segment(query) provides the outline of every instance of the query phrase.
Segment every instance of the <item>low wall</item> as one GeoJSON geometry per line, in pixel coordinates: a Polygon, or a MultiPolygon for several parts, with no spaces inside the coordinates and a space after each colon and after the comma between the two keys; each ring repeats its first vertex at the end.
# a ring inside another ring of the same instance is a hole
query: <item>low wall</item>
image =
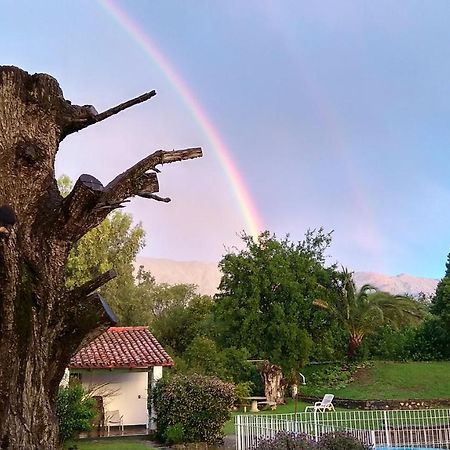
{"type": "MultiPolygon", "coordinates": [[[[450,407],[450,399],[417,400],[358,400],[334,398],[332,405],[348,409],[375,410],[394,410],[431,409],[443,407],[450,407]]],[[[322,400],[322,398],[301,396],[298,400],[311,403],[322,400]]]]}

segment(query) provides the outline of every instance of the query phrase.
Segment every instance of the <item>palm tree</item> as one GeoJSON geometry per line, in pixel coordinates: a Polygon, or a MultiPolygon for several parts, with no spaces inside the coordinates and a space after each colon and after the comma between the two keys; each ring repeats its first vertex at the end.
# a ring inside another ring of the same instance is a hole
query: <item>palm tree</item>
{"type": "Polygon", "coordinates": [[[352,274],[343,267],[341,280],[338,284],[336,295],[329,301],[317,299],[313,302],[316,306],[326,310],[339,321],[347,332],[349,337],[348,348],[348,359],[353,359],[364,338],[375,331],[380,325],[389,324],[395,329],[403,325],[415,323],[421,320],[420,306],[416,301],[408,297],[395,295],[379,291],[372,285],[366,284],[357,291],[353,279],[352,274]]]}

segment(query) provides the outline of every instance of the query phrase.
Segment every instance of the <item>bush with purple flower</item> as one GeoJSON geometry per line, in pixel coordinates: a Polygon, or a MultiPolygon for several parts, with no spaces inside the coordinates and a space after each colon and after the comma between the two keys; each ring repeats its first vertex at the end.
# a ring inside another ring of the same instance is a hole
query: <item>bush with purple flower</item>
{"type": "Polygon", "coordinates": [[[307,434],[280,432],[275,437],[261,440],[255,448],[255,450],[370,450],[369,446],[360,441],[349,433],[341,432],[333,432],[322,435],[317,442],[307,434]]]}

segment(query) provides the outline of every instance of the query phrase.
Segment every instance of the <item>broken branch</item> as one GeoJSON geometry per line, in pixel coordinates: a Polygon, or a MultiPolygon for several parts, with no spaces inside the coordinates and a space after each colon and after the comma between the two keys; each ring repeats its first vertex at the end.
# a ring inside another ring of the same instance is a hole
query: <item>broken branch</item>
{"type": "Polygon", "coordinates": [[[116,106],[94,116],[95,123],[102,121],[126,109],[141,103],[150,99],[156,95],[156,90],[151,91],[143,94],[135,98],[122,103],[116,106]]]}
{"type": "Polygon", "coordinates": [[[63,200],[61,208],[60,219],[62,222],[60,230],[66,235],[77,236],[83,234],[83,230],[78,225],[88,219],[88,214],[94,209],[104,192],[104,188],[101,182],[91,175],[83,174],[78,179],[69,195],[63,200]]]}
{"type": "Polygon", "coordinates": [[[142,193],[138,194],[136,194],[140,197],[148,199],[152,199],[158,201],[167,203],[171,201],[172,200],[168,197],[161,197],[157,195],[153,194],[149,194],[142,193]]]}
{"type": "Polygon", "coordinates": [[[105,284],[109,281],[117,277],[117,273],[114,269],[110,269],[89,281],[74,289],[69,294],[71,297],[82,298],[87,296],[105,284]]]}
{"type": "Polygon", "coordinates": [[[201,157],[202,153],[201,148],[191,148],[183,150],[167,151],[159,150],[140,161],[126,171],[119,175],[105,187],[104,199],[105,203],[116,203],[135,195],[146,196],[158,192],[159,188],[157,181],[156,174],[147,172],[155,169],[157,165],[201,157]]]}
{"type": "Polygon", "coordinates": [[[90,105],[80,106],[71,106],[70,109],[71,113],[64,124],[61,139],[72,133],[77,132],[91,125],[98,123],[124,110],[148,100],[156,95],[156,91],[152,90],[139,96],[124,102],[101,113],[97,113],[94,107],[90,105]]]}

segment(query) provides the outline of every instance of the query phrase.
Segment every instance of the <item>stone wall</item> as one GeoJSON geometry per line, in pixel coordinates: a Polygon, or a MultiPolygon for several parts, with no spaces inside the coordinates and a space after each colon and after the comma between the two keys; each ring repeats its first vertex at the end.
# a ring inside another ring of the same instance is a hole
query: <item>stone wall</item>
{"type": "MultiPolygon", "coordinates": [[[[373,410],[394,410],[431,409],[443,407],[450,407],[450,399],[417,400],[358,400],[334,398],[333,405],[343,408],[350,409],[373,410]]],[[[323,400],[322,398],[314,397],[307,397],[301,396],[300,400],[305,402],[312,403],[323,400]]]]}

